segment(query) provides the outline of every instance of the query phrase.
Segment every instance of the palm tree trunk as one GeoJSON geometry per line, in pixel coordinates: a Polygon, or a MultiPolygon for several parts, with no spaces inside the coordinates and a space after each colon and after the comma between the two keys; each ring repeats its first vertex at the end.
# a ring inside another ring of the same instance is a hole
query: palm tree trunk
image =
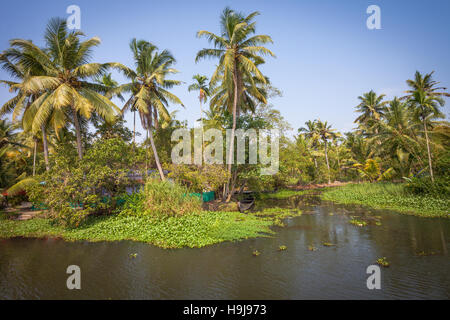
{"type": "Polygon", "coordinates": [[[163,180],[164,182],[165,178],[160,162],[157,152],[153,137],[153,134],[150,127],[148,130],[148,132],[151,144],[151,147],[155,158],[155,162],[157,166],[162,182],[163,180]]]}
{"type": "Polygon", "coordinates": [[[200,103],[201,119],[200,117],[201,123],[202,140],[202,157],[203,163],[205,162],[204,147],[204,138],[203,121],[203,117],[202,100],[200,96],[200,103]]]}
{"type": "Polygon", "coordinates": [[[36,162],[36,154],[37,144],[37,140],[38,139],[34,138],[34,144],[33,165],[33,176],[35,176],[36,162]]]}
{"type": "Polygon", "coordinates": [[[428,157],[429,168],[430,172],[431,179],[434,184],[434,179],[432,165],[432,161],[430,147],[428,133],[426,122],[426,119],[424,119],[424,126],[426,141],[428,157]]]}
{"type": "Polygon", "coordinates": [[[133,143],[135,146],[136,140],[135,142],[136,132],[136,111],[133,111],[133,118],[134,116],[133,121],[133,143]]]}
{"type": "Polygon", "coordinates": [[[328,172],[328,183],[331,184],[330,170],[328,158],[327,151],[327,142],[325,139],[324,143],[325,141],[325,156],[328,172]]]}
{"type": "Polygon", "coordinates": [[[41,127],[43,143],[44,158],[46,167],[46,171],[49,171],[50,167],[49,166],[48,146],[47,141],[46,129],[44,123],[41,127]]]}
{"type": "Polygon", "coordinates": [[[231,175],[232,161],[234,153],[234,141],[236,125],[236,119],[238,100],[238,90],[237,85],[238,87],[236,61],[235,64],[233,77],[234,83],[234,97],[232,115],[233,113],[233,121],[231,133],[231,137],[229,147],[228,161],[227,166],[228,166],[227,170],[230,176],[226,186],[226,190],[227,196],[230,191],[229,189],[230,185],[231,175]]]}
{"type": "Polygon", "coordinates": [[[77,147],[78,156],[80,160],[81,160],[83,156],[82,147],[81,130],[78,115],[76,110],[73,110],[73,119],[76,133],[77,147]]]}

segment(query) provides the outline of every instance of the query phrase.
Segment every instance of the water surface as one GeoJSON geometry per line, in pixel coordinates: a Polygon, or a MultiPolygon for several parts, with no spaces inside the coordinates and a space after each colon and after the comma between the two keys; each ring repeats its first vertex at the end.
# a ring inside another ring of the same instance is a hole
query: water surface
{"type": "Polygon", "coordinates": [[[272,237],[224,243],[199,249],[177,249],[165,250],[147,244],[128,241],[98,243],[27,239],[0,240],[0,299],[280,299],[450,299],[450,261],[448,253],[450,246],[450,221],[442,219],[427,219],[353,206],[344,206],[312,201],[307,207],[301,198],[294,197],[287,200],[268,201],[269,205],[303,208],[303,216],[288,219],[286,228],[276,228],[277,234],[272,237]],[[366,268],[381,257],[386,257],[392,266],[382,269],[381,290],[368,290],[366,286],[366,268]],[[66,267],[73,264],[81,267],[81,290],[67,290],[66,285],[66,267]],[[358,227],[348,223],[351,216],[381,220],[382,226],[358,227]],[[253,249],[260,251],[261,255],[257,257],[252,256],[253,249]],[[280,245],[288,246],[286,251],[277,251],[280,245]],[[324,241],[335,245],[330,247],[323,246],[324,241]],[[317,251],[307,250],[312,244],[317,251]],[[131,253],[138,253],[136,258],[130,258],[131,253]]]}

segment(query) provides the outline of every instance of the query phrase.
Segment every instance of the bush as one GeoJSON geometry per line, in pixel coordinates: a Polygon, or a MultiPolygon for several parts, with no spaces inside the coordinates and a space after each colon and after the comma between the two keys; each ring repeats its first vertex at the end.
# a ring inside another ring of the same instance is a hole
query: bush
{"type": "Polygon", "coordinates": [[[144,189],[139,193],[126,198],[126,202],[122,211],[120,214],[142,216],[147,215],[159,217],[175,216],[179,216],[191,213],[200,212],[202,208],[202,202],[198,197],[190,195],[188,189],[175,183],[168,181],[161,181],[155,178],[149,178],[145,185],[144,189]]]}
{"type": "Polygon", "coordinates": [[[223,166],[219,165],[204,165],[200,167],[195,165],[172,165],[169,177],[175,180],[180,185],[187,186],[190,191],[200,193],[204,191],[216,191],[228,181],[229,174],[223,166]]]}
{"type": "Polygon", "coordinates": [[[449,175],[441,177],[436,177],[434,183],[432,182],[430,177],[426,177],[414,178],[408,179],[408,183],[405,186],[405,191],[411,194],[420,195],[430,195],[435,197],[439,197],[446,198],[450,197],[450,176],[449,175]]]}
{"type": "Polygon", "coordinates": [[[78,160],[72,148],[61,147],[51,158],[52,169],[35,179],[43,183],[35,183],[27,186],[27,192],[31,201],[37,205],[42,205],[50,210],[50,215],[64,225],[73,226],[78,226],[87,215],[94,213],[113,213],[117,207],[117,198],[125,192],[126,186],[131,185],[127,175],[132,164],[132,155],[131,146],[119,139],[115,138],[96,141],[87,151],[82,160],[78,160]]]}

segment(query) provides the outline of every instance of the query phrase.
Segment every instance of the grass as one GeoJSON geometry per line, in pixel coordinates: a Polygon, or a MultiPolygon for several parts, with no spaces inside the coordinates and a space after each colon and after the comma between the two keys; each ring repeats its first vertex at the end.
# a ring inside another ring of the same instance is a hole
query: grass
{"type": "Polygon", "coordinates": [[[200,247],[226,241],[241,240],[254,237],[267,236],[274,233],[270,228],[272,222],[250,215],[245,215],[238,212],[206,212],[197,214],[189,214],[179,217],[156,218],[119,215],[90,217],[78,228],[65,228],[52,222],[48,219],[37,218],[25,221],[3,220],[0,225],[0,238],[27,237],[43,238],[52,237],[59,237],[68,241],[75,241],[86,240],[94,242],[101,241],[108,241],[129,240],[149,243],[163,248],[200,247]]]}
{"type": "Polygon", "coordinates": [[[450,199],[433,197],[428,195],[414,195],[407,193],[404,189],[404,185],[400,184],[386,183],[365,183],[361,184],[350,184],[343,186],[326,189],[321,195],[322,199],[344,204],[356,204],[365,205],[377,209],[388,209],[407,214],[415,215],[423,217],[438,217],[449,218],[450,199]]]}

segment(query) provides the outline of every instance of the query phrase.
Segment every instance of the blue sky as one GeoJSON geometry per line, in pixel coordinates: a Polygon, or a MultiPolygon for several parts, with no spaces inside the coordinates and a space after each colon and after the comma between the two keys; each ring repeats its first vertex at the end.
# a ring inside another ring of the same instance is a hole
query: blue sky
{"type": "MultiPolygon", "coordinates": [[[[187,108],[171,107],[180,110],[177,117],[182,120],[187,119],[191,127],[200,114],[196,93],[186,91],[193,75],[197,73],[211,76],[216,61],[203,61],[196,64],[194,60],[198,50],[209,46],[206,40],[196,38],[196,32],[201,29],[219,33],[219,16],[225,6],[247,13],[258,10],[261,14],[257,19],[257,33],[270,35],[275,43],[269,47],[278,57],[268,59],[261,71],[271,79],[272,84],[282,90],[283,96],[271,101],[295,130],[309,120],[318,118],[326,120],[339,130],[348,131],[354,127],[354,108],[358,103],[357,96],[372,89],[379,93],[385,93],[389,98],[401,94],[406,88],[405,80],[413,77],[415,71],[428,72],[435,70],[435,79],[445,86],[450,87],[450,43],[449,38],[450,20],[447,15],[450,11],[450,1],[382,1],[378,0],[324,1],[261,1],[202,1],[103,1],[60,0],[56,1],[10,1],[3,4],[0,14],[0,50],[6,49],[11,38],[31,39],[41,46],[45,26],[49,18],[57,16],[67,18],[66,8],[73,3],[81,8],[81,28],[88,37],[99,36],[103,42],[94,52],[93,61],[100,62],[117,61],[131,67],[133,63],[128,44],[133,37],[150,41],[162,49],[168,48],[177,60],[176,68],[181,72],[173,77],[186,83],[174,90],[187,108]],[[370,30],[366,28],[367,7],[374,4],[381,8],[381,30],[370,30]]],[[[0,87],[0,104],[12,96],[5,87],[0,87]]],[[[443,112],[449,117],[449,99],[443,112]]],[[[133,119],[129,114],[125,116],[131,128],[133,119]]],[[[8,78],[7,74],[0,70],[0,79],[8,78]]],[[[119,74],[114,77],[120,82],[124,80],[119,74]]]]}

